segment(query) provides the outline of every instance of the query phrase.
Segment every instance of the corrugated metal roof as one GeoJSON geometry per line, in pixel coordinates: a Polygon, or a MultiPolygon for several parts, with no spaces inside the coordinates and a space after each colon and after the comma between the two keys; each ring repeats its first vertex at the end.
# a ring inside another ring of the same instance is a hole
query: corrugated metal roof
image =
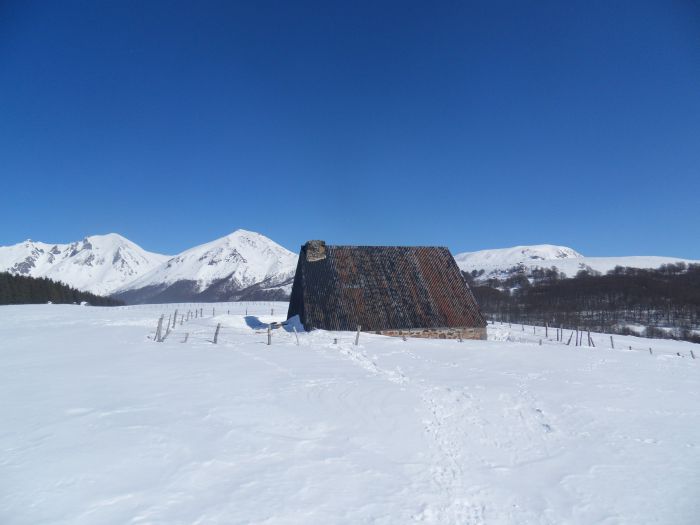
{"type": "Polygon", "coordinates": [[[304,245],[301,250],[290,302],[289,317],[298,315],[307,329],[318,328],[332,330],[355,330],[358,324],[368,331],[404,329],[464,327],[485,327],[486,323],[449,250],[439,247],[330,246],[325,246],[325,257],[318,259],[319,246],[317,241],[312,245],[304,245]],[[307,246],[312,250],[307,259],[307,246]]]}

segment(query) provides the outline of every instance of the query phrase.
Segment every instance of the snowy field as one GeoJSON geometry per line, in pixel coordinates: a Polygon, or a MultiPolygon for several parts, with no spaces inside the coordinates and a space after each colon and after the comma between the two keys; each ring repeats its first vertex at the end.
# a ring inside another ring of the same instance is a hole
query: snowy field
{"type": "Polygon", "coordinates": [[[272,332],[272,346],[267,346],[266,322],[285,318],[286,304],[255,303],[230,305],[202,305],[204,316],[178,325],[161,344],[152,341],[158,316],[194,308],[181,305],[98,308],[57,305],[0,307],[0,523],[4,525],[71,524],[508,524],[698,524],[700,516],[700,345],[615,336],[616,350],[611,349],[608,336],[594,334],[595,348],[566,346],[547,339],[539,328],[502,325],[489,326],[489,341],[404,340],[363,334],[357,347],[352,333],[319,332],[295,334],[278,328],[272,332]],[[217,346],[211,343],[217,323],[222,325],[217,346]]]}

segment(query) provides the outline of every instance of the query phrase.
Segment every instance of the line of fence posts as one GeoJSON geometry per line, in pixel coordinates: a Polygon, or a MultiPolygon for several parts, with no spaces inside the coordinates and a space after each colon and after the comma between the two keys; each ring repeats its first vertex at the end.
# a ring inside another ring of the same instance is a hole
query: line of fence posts
{"type": "MultiPolygon", "coordinates": [[[[573,338],[575,346],[583,346],[583,339],[584,333],[586,334],[589,347],[596,348],[595,340],[593,338],[589,329],[585,331],[577,327],[571,331],[571,333],[566,343],[565,344],[569,347],[573,338]]],[[[555,332],[556,341],[563,343],[564,339],[564,330],[562,325],[560,325],[555,332]]],[[[610,345],[611,349],[616,349],[613,335],[610,335],[610,345]]],[[[544,323],[545,333],[545,338],[548,338],[548,323],[544,323]]],[[[689,352],[691,358],[696,360],[696,355],[692,349],[689,352]]],[[[356,346],[359,338],[360,327],[358,325],[358,330],[355,342],[356,346]]],[[[650,355],[654,355],[652,347],[648,347],[648,351],[650,355]]],[[[536,334],[536,326],[533,326],[533,334],[536,334]]],[[[539,345],[543,345],[543,339],[539,339],[539,345]]],[[[628,345],[628,350],[632,351],[633,349],[631,345],[628,345]]],[[[682,357],[681,353],[676,351],[677,356],[682,357]]],[[[521,330],[524,331],[524,323],[521,327],[521,330]]],[[[500,324],[504,324],[502,320],[500,324]]],[[[509,323],[509,327],[511,327],[511,323],[509,323]]]]}
{"type": "MultiPolygon", "coordinates": [[[[576,326],[569,337],[566,344],[569,347],[573,338],[575,346],[583,346],[583,338],[585,332],[589,347],[596,348],[595,342],[589,329],[585,331],[576,326]]],[[[556,328],[555,336],[557,341],[563,344],[564,338],[564,330],[562,325],[556,328]]],[[[359,338],[362,327],[358,324],[354,343],[357,347],[359,344],[359,338]]],[[[271,345],[272,335],[271,326],[268,326],[267,333],[267,345],[271,345]]],[[[300,344],[297,328],[293,326],[293,331],[295,335],[295,340],[298,347],[300,344]]],[[[610,334],[610,340],[611,348],[615,349],[614,337],[610,334]]],[[[164,340],[168,333],[161,337],[157,330],[157,340],[164,340]]],[[[545,338],[548,338],[548,323],[545,323],[545,338]]],[[[219,322],[215,336],[215,340],[218,339],[218,332],[220,329],[220,324],[219,322]]],[[[691,349],[690,354],[693,359],[697,359],[694,353],[691,349]]],[[[181,324],[186,320],[182,313],[181,324]]],[[[543,345],[543,339],[539,339],[539,345],[543,345]]],[[[533,333],[536,334],[536,326],[533,326],[533,333]]],[[[650,355],[653,355],[653,349],[649,348],[650,355]]],[[[274,308],[271,308],[271,314],[274,314],[274,308]]],[[[524,332],[524,323],[520,328],[524,332]]],[[[202,310],[200,307],[199,314],[202,315],[202,310]]],[[[188,311],[188,321],[190,316],[190,311],[188,311]]],[[[215,315],[215,311],[213,308],[212,315],[215,315]]],[[[632,350],[631,344],[627,349],[632,350]]],[[[246,316],[248,312],[248,308],[246,306],[246,316]]],[[[195,310],[195,315],[197,314],[197,310],[195,310]]],[[[175,320],[172,325],[175,326],[175,320]]]]}
{"type": "MultiPolygon", "coordinates": [[[[177,321],[178,310],[176,309],[174,314],[169,314],[165,334],[163,330],[164,313],[159,316],[154,341],[159,342],[163,342],[169,335],[171,328],[171,321],[173,329],[176,327],[177,321]]],[[[583,339],[584,331],[576,327],[571,333],[566,344],[568,347],[575,335],[575,346],[583,346],[583,339]]],[[[191,310],[187,310],[187,316],[181,313],[180,322],[181,327],[185,321],[203,315],[203,307],[198,310],[196,308],[193,315],[191,310]]],[[[556,330],[556,340],[563,343],[564,337],[564,328],[560,325],[556,330]]],[[[221,327],[221,323],[217,323],[214,335],[213,344],[218,344],[218,337],[221,327]]],[[[596,346],[591,334],[590,329],[586,331],[589,347],[595,348],[596,346]]],[[[267,345],[271,345],[272,337],[272,330],[271,325],[267,326],[267,345]]],[[[357,329],[354,343],[355,347],[359,345],[359,339],[361,330],[361,326],[357,324],[357,329]]],[[[295,340],[298,347],[300,344],[297,328],[294,325],[292,328],[295,335],[295,340]]],[[[611,349],[615,349],[615,345],[613,335],[610,335],[610,341],[611,349]]],[[[189,332],[184,335],[183,343],[188,342],[189,332]]],[[[548,323],[545,323],[545,337],[548,337],[548,323]]],[[[690,355],[692,359],[696,359],[694,351],[690,349],[690,355]]],[[[650,346],[648,349],[650,355],[653,355],[653,351],[650,346]]],[[[543,339],[539,339],[539,345],[543,345],[543,339]]],[[[211,315],[215,316],[215,310],[213,307],[211,315]]],[[[533,333],[536,334],[536,327],[533,325],[533,333]]],[[[632,350],[632,346],[630,344],[627,349],[632,350]]],[[[521,330],[524,330],[524,325],[521,325],[521,330]]],[[[676,355],[680,356],[680,352],[676,352],[676,355]]],[[[459,339],[462,340],[461,333],[459,339]]],[[[246,314],[248,310],[246,307],[246,314]]]]}

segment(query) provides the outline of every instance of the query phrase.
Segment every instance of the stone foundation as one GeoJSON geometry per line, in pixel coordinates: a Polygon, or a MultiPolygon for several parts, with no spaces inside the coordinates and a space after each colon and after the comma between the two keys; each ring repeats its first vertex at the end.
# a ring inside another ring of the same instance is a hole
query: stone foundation
{"type": "Polygon", "coordinates": [[[375,331],[376,334],[395,337],[401,337],[441,339],[463,339],[486,340],[486,327],[453,327],[451,328],[437,328],[415,329],[391,330],[375,331]]]}

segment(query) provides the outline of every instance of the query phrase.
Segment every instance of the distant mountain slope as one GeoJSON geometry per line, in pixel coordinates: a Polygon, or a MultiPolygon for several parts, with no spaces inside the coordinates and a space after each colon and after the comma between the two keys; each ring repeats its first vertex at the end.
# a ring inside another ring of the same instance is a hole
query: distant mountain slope
{"type": "Polygon", "coordinates": [[[114,296],[129,303],[158,302],[234,300],[249,299],[284,299],[289,296],[297,259],[296,255],[263,235],[245,230],[237,230],[229,235],[187,250],[169,259],[145,275],[118,290],[114,296]]]}
{"type": "Polygon", "coordinates": [[[65,244],[50,244],[28,240],[12,246],[0,247],[0,271],[6,271],[14,274],[35,277],[47,277],[78,289],[101,295],[109,294],[156,267],[169,257],[164,255],[148,252],[122,236],[113,234],[88,236],[81,241],[65,244]]]}
{"type": "Polygon", "coordinates": [[[487,250],[457,254],[455,259],[462,270],[470,273],[474,271],[483,272],[476,280],[484,280],[491,277],[502,278],[514,273],[523,271],[526,275],[538,268],[554,268],[572,278],[581,270],[593,270],[604,274],[618,266],[646,269],[657,268],[662,265],[680,262],[693,263],[700,262],[681,258],[653,256],[593,257],[586,257],[570,247],[546,245],[520,246],[511,248],[487,250]]]}

